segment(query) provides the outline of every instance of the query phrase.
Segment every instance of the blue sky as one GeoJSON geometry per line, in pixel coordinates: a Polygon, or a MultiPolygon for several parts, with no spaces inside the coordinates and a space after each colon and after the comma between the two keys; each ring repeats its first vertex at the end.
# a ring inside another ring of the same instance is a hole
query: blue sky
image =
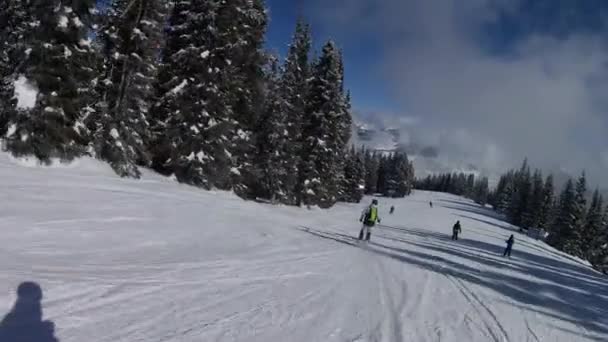
{"type": "MultiPolygon", "coordinates": [[[[355,106],[362,111],[379,112],[399,112],[400,106],[394,93],[377,72],[377,66],[382,60],[386,45],[392,42],[379,39],[374,34],[364,34],[359,26],[345,31],[326,22],[326,18],[318,13],[324,8],[318,1],[292,0],[267,0],[267,6],[270,11],[271,20],[267,37],[267,47],[284,55],[297,19],[300,15],[313,25],[314,37],[317,48],[328,39],[334,39],[343,48],[347,70],[347,86],[352,92],[355,106]]],[[[478,44],[488,53],[503,58],[512,58],[516,44],[532,34],[539,33],[562,37],[578,32],[593,32],[606,28],[608,1],[602,0],[526,0],[519,3],[515,10],[498,11],[497,20],[485,23],[477,33],[478,44]]],[[[365,1],[364,5],[373,12],[382,7],[382,1],[365,1]]],[[[334,12],[339,6],[328,6],[334,12]]]]}
{"type": "Polygon", "coordinates": [[[269,49],[277,51],[283,57],[289,44],[298,17],[302,17],[312,25],[314,43],[317,50],[327,39],[333,39],[344,50],[347,86],[352,93],[355,104],[360,109],[372,111],[376,110],[389,111],[397,105],[392,99],[378,74],[374,72],[374,65],[381,60],[380,55],[382,51],[378,41],[367,37],[353,37],[346,35],[340,30],[334,30],[314,13],[319,9],[313,1],[268,0],[267,5],[270,11],[270,24],[267,36],[267,45],[269,49]]]}
{"type": "Polygon", "coordinates": [[[488,170],[517,166],[526,155],[533,164],[552,170],[560,169],[575,175],[585,168],[592,180],[608,185],[608,29],[608,0],[432,0],[267,0],[271,15],[267,46],[282,53],[289,42],[297,16],[301,13],[312,26],[316,45],[331,37],[344,49],[347,88],[352,91],[353,101],[358,117],[381,126],[396,126],[402,130],[403,143],[438,146],[442,157],[475,164],[488,170]]]}

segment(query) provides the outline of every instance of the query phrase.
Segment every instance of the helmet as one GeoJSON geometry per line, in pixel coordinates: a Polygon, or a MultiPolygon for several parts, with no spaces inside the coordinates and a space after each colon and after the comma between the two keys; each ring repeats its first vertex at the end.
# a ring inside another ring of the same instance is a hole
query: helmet
{"type": "Polygon", "coordinates": [[[372,202],[373,205],[378,205],[378,200],[377,199],[373,199],[372,202]]]}

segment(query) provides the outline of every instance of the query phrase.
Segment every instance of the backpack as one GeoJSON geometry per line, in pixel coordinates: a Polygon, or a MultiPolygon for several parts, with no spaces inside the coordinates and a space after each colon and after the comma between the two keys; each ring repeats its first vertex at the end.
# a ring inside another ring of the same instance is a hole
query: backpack
{"type": "Polygon", "coordinates": [[[368,226],[372,226],[376,223],[378,216],[378,208],[374,206],[371,206],[367,211],[365,216],[364,221],[368,226]]]}

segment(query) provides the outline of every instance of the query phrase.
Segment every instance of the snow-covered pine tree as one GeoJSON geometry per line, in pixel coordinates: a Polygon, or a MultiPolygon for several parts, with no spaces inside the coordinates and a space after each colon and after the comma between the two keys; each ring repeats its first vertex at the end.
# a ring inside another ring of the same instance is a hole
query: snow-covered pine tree
{"type": "Polygon", "coordinates": [[[409,186],[406,194],[407,196],[411,195],[413,190],[414,190],[414,185],[416,177],[415,171],[414,164],[412,160],[409,160],[408,165],[409,163],[407,170],[407,178],[409,186]]]}
{"type": "Polygon", "coordinates": [[[525,227],[535,228],[539,227],[541,220],[542,209],[544,197],[544,184],[542,175],[541,171],[537,169],[534,173],[532,177],[531,190],[529,199],[522,220],[522,225],[525,227]]]}
{"type": "Polygon", "coordinates": [[[95,0],[77,0],[71,1],[49,0],[28,3],[25,20],[27,28],[23,34],[24,43],[16,53],[24,57],[16,71],[22,82],[22,86],[37,94],[35,104],[27,107],[8,118],[8,131],[6,135],[7,148],[15,155],[34,155],[43,162],[49,162],[54,156],[68,161],[84,153],[86,142],[86,130],[82,122],[87,100],[94,84],[94,69],[90,67],[96,56],[88,38],[92,15],[91,10],[95,4],[95,0]]]}
{"type": "Polygon", "coordinates": [[[365,194],[370,195],[377,193],[378,175],[380,165],[380,161],[378,155],[369,150],[365,150],[365,169],[366,173],[365,178],[365,194]]]}
{"type": "Polygon", "coordinates": [[[4,136],[7,129],[7,124],[10,117],[14,117],[16,113],[17,100],[15,96],[15,91],[14,84],[17,78],[16,71],[21,62],[24,60],[26,50],[23,46],[24,42],[24,34],[27,30],[28,16],[27,7],[30,2],[18,0],[7,0],[0,3],[0,37],[0,135],[4,136]]]}
{"type": "Polygon", "coordinates": [[[377,176],[376,193],[385,194],[387,193],[387,187],[388,189],[387,183],[389,178],[388,174],[389,170],[389,165],[391,156],[387,156],[379,153],[378,158],[378,167],[377,176]]]}
{"type": "Polygon", "coordinates": [[[454,179],[452,174],[447,174],[445,178],[445,181],[443,185],[443,189],[445,189],[441,191],[448,192],[449,192],[453,190],[454,188],[454,183],[455,179],[454,179]]]}
{"type": "Polygon", "coordinates": [[[602,246],[601,237],[602,231],[604,227],[604,212],[603,199],[598,189],[596,189],[593,194],[591,203],[586,215],[584,225],[581,232],[581,250],[587,260],[593,261],[600,254],[601,246],[602,246]]]}
{"type": "Polygon", "coordinates": [[[473,194],[473,198],[472,199],[477,203],[481,205],[485,205],[486,204],[488,200],[489,190],[489,182],[487,177],[483,177],[481,178],[476,180],[475,182],[473,194]]]}
{"type": "Polygon", "coordinates": [[[354,202],[359,203],[361,194],[356,194],[353,192],[358,191],[356,182],[358,182],[359,171],[364,172],[363,166],[359,164],[358,156],[353,145],[350,152],[346,148],[351,139],[352,131],[352,120],[350,91],[344,95],[344,67],[342,58],[342,54],[340,51],[339,56],[340,65],[339,70],[341,77],[340,84],[343,97],[343,108],[336,117],[334,127],[335,135],[336,161],[339,172],[338,177],[338,200],[343,197],[345,191],[344,186],[347,177],[346,173],[350,164],[351,169],[357,169],[351,175],[351,185],[356,188],[350,190],[353,194],[354,202]],[[353,181],[353,174],[356,176],[353,181]]]}
{"type": "Polygon", "coordinates": [[[254,196],[253,191],[256,181],[254,171],[254,159],[256,148],[254,132],[258,121],[264,109],[264,74],[263,69],[266,62],[266,55],[263,51],[264,39],[268,20],[263,0],[225,0],[220,2],[215,20],[217,24],[219,43],[223,48],[216,51],[216,57],[224,60],[222,84],[224,96],[231,99],[233,129],[229,132],[230,150],[233,165],[231,169],[233,190],[239,195],[245,198],[250,198],[254,196]]]}
{"type": "Polygon", "coordinates": [[[396,179],[397,179],[395,163],[396,159],[395,153],[392,153],[384,158],[384,162],[382,166],[382,174],[381,178],[384,182],[378,187],[382,189],[381,193],[385,196],[389,197],[394,195],[396,191],[396,179]]]}
{"type": "Polygon", "coordinates": [[[575,192],[575,205],[570,214],[573,220],[574,220],[572,233],[564,245],[564,251],[574,256],[585,257],[582,248],[583,237],[582,235],[586,220],[587,202],[586,198],[587,194],[586,176],[584,171],[576,183],[575,192]]]}
{"type": "Polygon", "coordinates": [[[257,150],[255,164],[257,168],[256,173],[258,179],[255,193],[257,197],[269,199],[273,203],[280,202],[294,204],[292,194],[287,193],[285,181],[291,176],[287,174],[291,167],[287,163],[287,157],[283,154],[287,149],[286,145],[290,143],[287,129],[286,114],[282,107],[280,73],[278,58],[271,56],[267,73],[266,92],[265,96],[266,102],[263,113],[259,121],[256,136],[257,150]]]}
{"type": "Polygon", "coordinates": [[[541,208],[539,227],[542,228],[548,228],[551,222],[554,202],[554,194],[553,175],[548,175],[545,181],[543,189],[543,202],[541,208]]]}
{"type": "Polygon", "coordinates": [[[569,179],[560,195],[555,217],[547,242],[558,249],[563,250],[569,241],[573,240],[575,230],[578,218],[576,214],[578,210],[576,200],[576,194],[573,181],[569,179]]]}
{"type": "Polygon", "coordinates": [[[342,177],[339,197],[340,201],[354,203],[359,203],[363,196],[364,191],[363,190],[365,179],[365,166],[362,153],[356,150],[354,145],[349,152],[345,161],[343,177],[342,177]]]}
{"type": "Polygon", "coordinates": [[[547,217],[547,223],[545,227],[547,231],[552,231],[555,226],[556,226],[558,222],[557,221],[559,216],[561,199],[561,193],[560,191],[560,195],[555,195],[551,207],[551,209],[547,217]]]}
{"type": "Polygon", "coordinates": [[[501,202],[501,198],[503,195],[507,187],[507,176],[508,175],[504,174],[499,178],[499,180],[496,187],[492,193],[490,197],[490,201],[489,202],[497,211],[504,212],[500,202],[501,202]]]}
{"type": "Polygon", "coordinates": [[[531,195],[532,185],[530,170],[527,159],[523,163],[521,168],[515,175],[513,185],[513,191],[511,200],[508,211],[508,216],[510,223],[520,227],[524,223],[524,219],[527,215],[526,211],[528,208],[528,203],[531,195]]]}
{"type": "Polygon", "coordinates": [[[608,270],[608,206],[603,214],[602,227],[599,235],[597,241],[597,245],[600,247],[590,261],[596,267],[602,270],[606,273],[608,270]]]}
{"type": "Polygon", "coordinates": [[[346,107],[342,83],[340,52],[331,40],[324,46],[319,60],[315,63],[310,86],[309,105],[306,115],[303,132],[305,140],[302,158],[305,162],[303,170],[304,174],[305,205],[317,204],[322,207],[330,207],[337,201],[337,197],[343,156],[345,147],[344,136],[344,123],[349,114],[344,112],[346,107]]]}
{"type": "Polygon", "coordinates": [[[226,91],[226,80],[231,76],[229,72],[231,62],[225,54],[231,48],[222,44],[221,29],[217,25],[216,17],[223,0],[200,1],[196,0],[183,0],[175,3],[168,20],[166,44],[162,54],[163,61],[159,74],[157,88],[158,101],[153,110],[153,122],[154,142],[151,147],[154,154],[153,167],[163,173],[173,173],[179,181],[206,188],[216,187],[229,190],[231,183],[232,156],[230,152],[232,134],[235,130],[235,123],[233,113],[234,97],[226,91]]]}
{"type": "Polygon", "coordinates": [[[404,197],[410,194],[413,186],[413,176],[410,169],[411,165],[405,152],[397,151],[387,158],[384,166],[383,166],[385,182],[383,194],[386,196],[397,197],[404,197]]]}
{"type": "Polygon", "coordinates": [[[89,116],[88,125],[92,131],[94,149],[98,157],[108,162],[119,175],[127,177],[139,177],[138,165],[149,166],[151,159],[144,143],[150,139],[150,130],[148,116],[150,105],[154,100],[154,84],[157,72],[156,64],[161,43],[167,6],[163,0],[113,0],[106,14],[103,26],[100,31],[99,36],[104,57],[103,73],[99,87],[100,99],[93,114],[89,116]]]}
{"type": "Polygon", "coordinates": [[[303,150],[305,141],[302,134],[305,114],[308,108],[310,69],[310,53],[312,42],[310,28],[300,19],[296,26],[295,32],[286,57],[280,90],[282,102],[281,107],[284,112],[287,129],[290,139],[283,152],[287,169],[286,176],[284,182],[288,203],[299,205],[303,199],[304,169],[303,150]]]}
{"type": "Polygon", "coordinates": [[[469,174],[468,176],[467,174],[466,185],[464,192],[464,195],[469,198],[470,198],[473,196],[475,188],[476,178],[475,180],[475,175],[471,174],[469,174]]]}
{"type": "Polygon", "coordinates": [[[361,173],[358,176],[359,180],[358,189],[360,193],[360,196],[364,196],[366,191],[366,179],[367,175],[366,164],[366,154],[365,150],[361,148],[361,149],[357,150],[357,157],[358,169],[357,173],[361,173]]]}

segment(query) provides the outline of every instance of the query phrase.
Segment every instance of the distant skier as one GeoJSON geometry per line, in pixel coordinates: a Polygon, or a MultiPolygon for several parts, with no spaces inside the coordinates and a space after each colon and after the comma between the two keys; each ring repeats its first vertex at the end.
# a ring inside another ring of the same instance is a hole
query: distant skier
{"type": "Polygon", "coordinates": [[[371,227],[375,226],[376,222],[380,223],[381,221],[378,215],[378,200],[374,199],[369,207],[365,208],[362,213],[360,220],[363,224],[359,236],[359,240],[369,241],[371,237],[371,227]]]}
{"type": "Polygon", "coordinates": [[[431,201],[429,202],[430,208],[433,208],[433,202],[431,201]]]}
{"type": "Polygon", "coordinates": [[[462,231],[460,223],[460,221],[457,221],[453,227],[453,231],[452,240],[458,240],[458,236],[461,232],[462,231]]]}
{"type": "Polygon", "coordinates": [[[508,256],[509,258],[511,257],[511,253],[514,242],[514,235],[511,235],[509,239],[505,241],[507,244],[507,246],[504,251],[503,256],[504,257],[508,256]]]}
{"type": "Polygon", "coordinates": [[[394,213],[395,207],[393,206],[391,206],[389,214],[390,213],[392,215],[394,213]]]}

